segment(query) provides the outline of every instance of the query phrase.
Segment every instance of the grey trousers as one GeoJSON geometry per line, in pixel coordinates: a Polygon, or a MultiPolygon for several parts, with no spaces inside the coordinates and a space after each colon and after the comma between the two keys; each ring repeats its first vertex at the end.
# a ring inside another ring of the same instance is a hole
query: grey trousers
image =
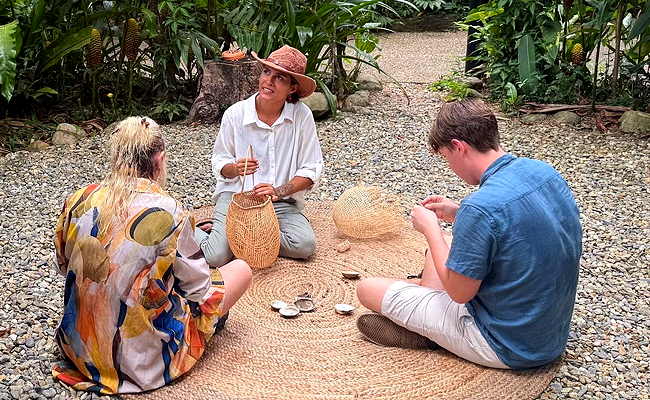
{"type": "MultiPolygon", "coordinates": [[[[280,256],[299,259],[305,259],[311,256],[315,251],[315,234],[308,220],[295,205],[285,202],[274,202],[273,206],[279,223],[280,233],[280,256]]],[[[200,246],[209,265],[216,267],[223,266],[234,258],[229,246],[226,234],[226,214],[232,198],[232,193],[224,192],[219,195],[214,208],[214,222],[210,235],[199,228],[195,228],[195,237],[200,246]]]]}

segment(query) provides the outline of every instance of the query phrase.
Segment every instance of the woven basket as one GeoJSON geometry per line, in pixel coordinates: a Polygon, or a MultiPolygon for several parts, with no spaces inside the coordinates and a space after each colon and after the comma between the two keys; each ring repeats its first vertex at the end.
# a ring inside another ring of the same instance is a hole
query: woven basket
{"type": "Polygon", "coordinates": [[[269,267],[278,257],[280,246],[280,236],[279,225],[270,196],[264,201],[250,192],[235,193],[227,213],[226,232],[231,250],[235,256],[247,262],[253,269],[261,269],[269,267]]]}
{"type": "MultiPolygon", "coordinates": [[[[226,224],[226,233],[230,248],[236,257],[245,261],[254,269],[261,269],[269,267],[278,257],[280,246],[280,236],[279,223],[270,196],[264,200],[254,195],[252,191],[243,192],[246,175],[244,175],[242,186],[242,192],[234,194],[227,213],[226,224]]],[[[252,155],[252,147],[248,150],[252,155]]]]}
{"type": "Polygon", "coordinates": [[[396,197],[388,194],[375,186],[358,185],[345,191],[334,204],[333,211],[334,223],[340,232],[351,237],[364,239],[372,238],[399,231],[405,224],[396,197]]]}

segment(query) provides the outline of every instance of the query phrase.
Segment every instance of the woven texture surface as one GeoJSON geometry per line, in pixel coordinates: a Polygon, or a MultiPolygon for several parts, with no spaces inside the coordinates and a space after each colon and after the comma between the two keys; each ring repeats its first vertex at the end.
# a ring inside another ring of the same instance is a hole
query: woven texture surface
{"type": "Polygon", "coordinates": [[[308,203],[305,211],[313,225],[318,239],[317,252],[310,262],[300,262],[281,258],[270,268],[254,272],[252,287],[232,309],[225,330],[216,335],[203,357],[189,374],[170,386],[142,395],[124,397],[128,399],[222,399],[226,400],[291,399],[301,400],[314,399],[438,399],[534,399],[548,385],[558,367],[558,363],[542,369],[520,372],[487,369],[464,361],[443,350],[431,351],[384,348],[363,340],[355,325],[356,317],[367,311],[360,306],[351,316],[337,315],[332,308],[337,303],[348,303],[359,307],[355,294],[356,280],[342,280],[340,270],[357,270],[364,276],[386,276],[400,278],[421,269],[425,242],[419,234],[404,225],[398,235],[382,240],[351,240],[351,249],[344,253],[337,253],[334,246],[344,239],[338,236],[332,220],[331,203],[308,203]],[[284,319],[269,307],[273,300],[292,301],[294,297],[307,291],[313,296],[317,307],[314,312],[301,314],[296,319],[284,319]]]}
{"type": "Polygon", "coordinates": [[[403,227],[403,218],[396,197],[389,194],[374,186],[358,185],[346,190],[334,203],[332,215],[336,226],[342,233],[354,238],[373,238],[398,231],[403,227]]]}
{"type": "Polygon", "coordinates": [[[254,269],[261,269],[269,267],[277,258],[280,248],[280,237],[279,224],[270,198],[265,201],[261,200],[251,192],[235,193],[228,209],[226,223],[226,231],[230,248],[236,257],[244,260],[254,269]]]}

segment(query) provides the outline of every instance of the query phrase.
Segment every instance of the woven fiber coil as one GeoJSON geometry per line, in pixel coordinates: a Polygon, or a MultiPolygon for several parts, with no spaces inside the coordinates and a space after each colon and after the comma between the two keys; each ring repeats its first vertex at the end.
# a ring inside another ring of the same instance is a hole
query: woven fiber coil
{"type": "Polygon", "coordinates": [[[314,228],[319,246],[309,263],[281,258],[272,267],[255,272],[251,287],[231,310],[225,329],[214,337],[201,360],[185,377],[169,386],[141,395],[123,397],[127,399],[163,400],[178,398],[186,400],[218,399],[223,400],[353,400],[434,400],[528,400],[536,398],[550,382],[559,366],[555,364],[539,369],[519,372],[489,369],[464,361],[445,351],[408,350],[378,346],[364,340],[355,325],[357,317],[367,311],[360,306],[355,294],[357,281],[342,279],[341,270],[357,270],[363,277],[380,276],[403,278],[407,273],[418,272],[422,266],[425,242],[422,236],[409,227],[404,227],[399,235],[377,241],[350,239],[351,249],[345,253],[338,253],[334,247],[340,241],[331,219],[331,203],[307,203],[305,211],[314,228]],[[273,300],[291,301],[303,292],[309,292],[316,303],[316,309],[292,319],[284,319],[269,307],[273,300]],[[347,303],[359,307],[350,317],[336,314],[333,309],[336,303],[347,303]]]}
{"type": "Polygon", "coordinates": [[[358,185],[346,190],[335,202],[332,215],[337,229],[346,235],[356,238],[373,238],[398,231],[402,226],[404,220],[399,206],[396,197],[390,195],[381,189],[374,186],[358,185]]]}
{"type": "Polygon", "coordinates": [[[270,197],[264,200],[250,192],[234,193],[226,217],[226,232],[230,248],[235,257],[246,261],[253,269],[261,269],[269,267],[278,257],[280,246],[280,237],[279,224],[270,197]]]}

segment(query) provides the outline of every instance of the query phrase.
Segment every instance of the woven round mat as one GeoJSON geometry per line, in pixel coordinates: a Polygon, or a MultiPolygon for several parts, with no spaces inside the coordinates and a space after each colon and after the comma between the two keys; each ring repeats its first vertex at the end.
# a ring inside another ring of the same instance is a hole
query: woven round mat
{"type": "Polygon", "coordinates": [[[215,336],[204,355],[190,373],[173,384],[149,393],[125,398],[168,399],[221,399],[225,400],[290,399],[512,399],[523,400],[536,398],[552,379],[558,367],[557,363],[541,369],[519,372],[488,369],[465,361],[443,350],[423,351],[380,347],[364,340],[355,326],[356,318],[367,310],[360,306],[351,316],[336,315],[333,308],[336,303],[347,303],[359,307],[355,292],[356,281],[342,279],[340,270],[357,270],[364,276],[384,276],[402,278],[408,273],[418,273],[421,268],[425,243],[421,235],[407,227],[396,236],[381,240],[350,240],[353,247],[346,253],[337,253],[334,246],[342,240],[338,235],[331,216],[331,203],[307,203],[306,212],[317,235],[317,253],[308,263],[280,258],[267,270],[255,271],[251,288],[232,309],[225,330],[215,336]],[[284,319],[269,307],[273,300],[291,301],[303,292],[310,292],[318,306],[314,312],[300,314],[296,319],[284,319]]]}

